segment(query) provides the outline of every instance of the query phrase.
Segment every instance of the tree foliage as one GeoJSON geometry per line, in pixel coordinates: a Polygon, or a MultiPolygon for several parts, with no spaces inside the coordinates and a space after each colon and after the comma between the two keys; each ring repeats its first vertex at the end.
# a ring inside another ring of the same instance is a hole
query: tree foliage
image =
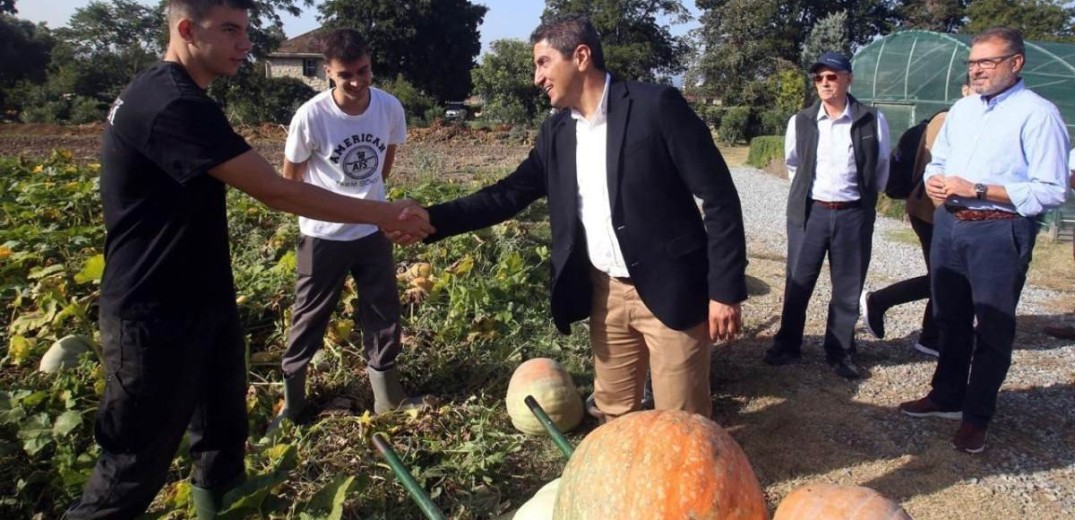
{"type": "Polygon", "coordinates": [[[547,0],[542,20],[570,14],[582,14],[588,16],[600,34],[607,67],[620,78],[637,80],[652,81],[682,73],[686,68],[689,50],[683,37],[672,36],[668,25],[660,24],[659,19],[667,19],[674,23],[682,23],[691,20],[690,13],[679,0],[547,0]]]}
{"type": "Polygon", "coordinates": [[[963,26],[966,7],[970,0],[903,0],[896,10],[899,18],[899,27],[906,29],[917,29],[941,32],[955,32],[963,26]]]}
{"type": "Polygon", "coordinates": [[[490,51],[484,55],[482,63],[471,71],[475,92],[484,98],[483,115],[489,120],[515,124],[533,122],[539,113],[543,113],[549,108],[547,98],[533,82],[532,48],[529,42],[517,39],[503,39],[492,42],[490,51]]]}
{"type": "Polygon", "coordinates": [[[470,73],[481,50],[479,27],[488,8],[465,0],[418,0],[403,2],[396,0],[326,0],[320,7],[323,21],[327,27],[350,27],[359,30],[370,43],[374,69],[379,74],[389,78],[401,74],[416,87],[432,96],[439,102],[464,99],[471,91],[470,73]]]}
{"type": "Polygon", "coordinates": [[[969,20],[963,30],[967,34],[975,34],[995,26],[1005,26],[1021,30],[1025,39],[1032,40],[1059,41],[1075,41],[1075,27],[1072,22],[1075,15],[1075,8],[1067,7],[1065,2],[1054,0],[974,0],[965,11],[969,20]]]}
{"type": "Polygon", "coordinates": [[[896,23],[896,13],[893,9],[893,3],[886,0],[837,1],[807,0],[796,2],[785,2],[777,0],[697,0],[697,5],[702,11],[702,42],[705,47],[705,57],[701,66],[706,85],[712,94],[723,97],[735,104],[756,102],[750,97],[758,92],[752,84],[774,73],[785,65],[799,63],[802,46],[812,28],[828,15],[842,11],[846,12],[847,37],[852,46],[865,44],[878,35],[888,32],[896,23]]]}
{"type": "MultiPolygon", "coordinates": [[[[0,88],[4,89],[12,87],[17,81],[43,82],[51,50],[55,42],[47,28],[7,15],[0,15],[0,42],[4,42],[0,47],[0,63],[4,63],[0,70],[0,88]]],[[[0,103],[4,98],[0,97],[0,103]]]]}
{"type": "Polygon", "coordinates": [[[828,15],[819,21],[810,32],[802,47],[800,64],[805,68],[813,64],[823,53],[831,51],[837,51],[850,57],[850,42],[848,37],[847,24],[847,11],[839,11],[828,15]]]}
{"type": "Polygon", "coordinates": [[[0,14],[6,13],[9,14],[17,14],[18,12],[15,6],[15,0],[0,0],[0,14]]]}

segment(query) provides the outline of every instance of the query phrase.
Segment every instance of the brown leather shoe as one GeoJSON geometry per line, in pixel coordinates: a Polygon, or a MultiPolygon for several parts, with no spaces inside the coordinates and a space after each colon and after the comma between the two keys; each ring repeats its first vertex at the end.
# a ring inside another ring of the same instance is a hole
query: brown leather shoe
{"type": "Polygon", "coordinates": [[[939,417],[952,420],[962,420],[962,412],[959,410],[946,410],[941,408],[927,397],[917,400],[900,403],[898,407],[901,412],[912,417],[939,417]]]}
{"type": "Polygon", "coordinates": [[[1071,326],[1045,326],[1043,330],[1047,334],[1056,338],[1068,340],[1075,340],[1075,327],[1071,326]]]}
{"type": "Polygon", "coordinates": [[[976,454],[984,451],[987,434],[986,428],[980,427],[969,422],[963,421],[956,433],[952,441],[953,446],[959,451],[971,454],[976,454]]]}

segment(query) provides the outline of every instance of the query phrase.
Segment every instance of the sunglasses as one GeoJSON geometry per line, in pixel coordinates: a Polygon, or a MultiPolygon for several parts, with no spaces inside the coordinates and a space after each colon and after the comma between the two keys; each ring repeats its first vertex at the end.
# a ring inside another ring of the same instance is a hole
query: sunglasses
{"type": "Polygon", "coordinates": [[[826,73],[824,74],[816,74],[812,75],[812,80],[816,83],[820,83],[824,81],[832,82],[836,82],[840,76],[836,73],[826,73]]]}

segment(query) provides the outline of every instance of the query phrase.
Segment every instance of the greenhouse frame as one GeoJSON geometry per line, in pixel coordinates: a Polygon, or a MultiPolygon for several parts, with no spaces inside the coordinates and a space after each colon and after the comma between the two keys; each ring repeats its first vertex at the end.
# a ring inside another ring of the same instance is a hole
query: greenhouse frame
{"type": "MultiPolygon", "coordinates": [[[[886,115],[894,141],[907,128],[954,103],[961,95],[961,89],[967,70],[965,62],[969,54],[972,36],[916,30],[895,32],[861,48],[852,59],[854,76],[851,93],[861,101],[879,108],[886,115]]],[[[1033,41],[1025,41],[1026,64],[1021,74],[1027,87],[1054,103],[1058,107],[1071,135],[1075,128],[1075,44],[1033,41]]]]}

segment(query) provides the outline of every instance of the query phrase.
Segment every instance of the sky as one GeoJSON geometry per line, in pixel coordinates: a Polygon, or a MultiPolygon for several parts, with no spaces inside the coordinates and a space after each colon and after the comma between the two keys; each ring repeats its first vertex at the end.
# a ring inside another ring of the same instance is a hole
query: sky
{"type": "MultiPolygon", "coordinates": [[[[489,9],[480,28],[483,52],[488,50],[490,42],[504,38],[527,39],[531,31],[538,25],[545,3],[540,0],[471,0],[476,4],[486,5],[489,9]]],[[[64,26],[76,9],[88,5],[91,0],[16,0],[17,16],[35,22],[46,22],[51,29],[64,26]]],[[[317,11],[315,6],[306,10],[298,17],[287,16],[283,17],[285,34],[289,37],[294,37],[317,27],[317,11]]],[[[672,27],[672,34],[679,35],[696,26],[696,21],[672,27]]],[[[692,0],[682,2],[697,16],[697,10],[692,0]]],[[[156,4],[156,0],[139,0],[147,5],[156,4]]]]}

